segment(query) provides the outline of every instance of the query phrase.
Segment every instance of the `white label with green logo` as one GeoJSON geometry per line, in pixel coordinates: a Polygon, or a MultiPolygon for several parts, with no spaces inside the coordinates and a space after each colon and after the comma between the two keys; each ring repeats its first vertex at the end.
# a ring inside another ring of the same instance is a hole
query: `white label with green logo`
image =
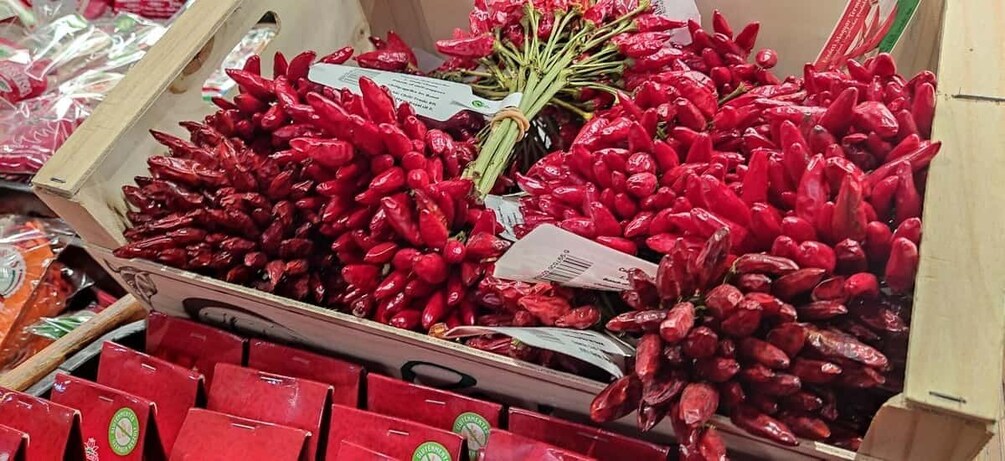
{"type": "MultiPolygon", "coordinates": [[[[0,297],[8,297],[19,289],[24,281],[27,268],[26,262],[18,249],[9,245],[0,245],[0,297]]],[[[0,306],[2,306],[2,300],[0,300],[0,306]]]]}
{"type": "Polygon", "coordinates": [[[466,412],[459,415],[455,420],[452,429],[452,431],[465,437],[469,452],[469,459],[473,460],[477,459],[478,452],[480,451],[487,445],[491,431],[491,427],[487,420],[479,414],[471,412],[466,412]]]}
{"type": "Polygon", "coordinates": [[[139,441],[140,431],[139,422],[136,414],[131,408],[121,408],[113,415],[109,427],[108,438],[111,450],[118,455],[123,456],[130,454],[136,447],[139,441]]]}
{"type": "Polygon", "coordinates": [[[418,446],[412,454],[412,461],[452,461],[452,457],[446,447],[439,443],[431,441],[427,441],[418,446]]]}
{"type": "Polygon", "coordinates": [[[313,82],[336,88],[346,88],[356,93],[360,92],[358,81],[362,77],[368,77],[379,85],[387,87],[397,102],[409,102],[418,114],[444,122],[463,110],[471,110],[487,116],[492,116],[507,107],[517,107],[523,98],[521,93],[510,94],[500,101],[496,101],[475,96],[469,85],[431,78],[334,64],[316,64],[310,69],[309,78],[313,82]]]}

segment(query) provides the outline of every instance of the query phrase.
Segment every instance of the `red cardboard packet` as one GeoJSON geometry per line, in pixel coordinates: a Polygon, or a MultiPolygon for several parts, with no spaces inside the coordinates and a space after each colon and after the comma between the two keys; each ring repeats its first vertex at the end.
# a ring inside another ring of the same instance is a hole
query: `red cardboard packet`
{"type": "Polygon", "coordinates": [[[85,458],[105,460],[158,460],[165,459],[165,454],[159,439],[152,417],[154,406],[151,401],[105,386],[62,373],[58,373],[52,389],[51,401],[78,409],[81,415],[81,432],[84,444],[85,458]]]}
{"type": "Polygon", "coordinates": [[[335,404],[332,408],[327,454],[326,459],[343,459],[336,456],[343,442],[351,443],[375,450],[394,459],[414,460],[461,461],[467,460],[464,438],[458,434],[417,423],[335,404]]]}
{"type": "Polygon", "coordinates": [[[166,452],[170,453],[179,430],[190,408],[196,405],[201,394],[203,377],[200,373],[139,352],[111,342],[105,342],[102,347],[97,378],[97,383],[145,398],[155,403],[156,409],[154,415],[159,434],[166,452]]]}
{"type": "Polygon", "coordinates": [[[501,405],[476,399],[383,376],[371,374],[367,376],[367,407],[369,411],[413,421],[460,434],[466,438],[470,459],[476,459],[478,451],[489,441],[491,431],[498,427],[502,409],[501,405]]]}
{"type": "Polygon", "coordinates": [[[539,460],[544,461],[596,461],[596,459],[570,451],[536,440],[494,428],[491,439],[481,452],[477,461],[539,460]]]}
{"type": "Polygon", "coordinates": [[[363,370],[361,366],[340,360],[260,340],[251,340],[249,346],[248,367],[272,373],[306,379],[334,386],[333,403],[343,405],[356,407],[359,403],[360,387],[363,370]]]}
{"type": "Polygon", "coordinates": [[[215,328],[187,320],[176,318],[152,311],[149,316],[146,337],[146,352],[151,355],[185,367],[204,373],[207,387],[211,384],[215,363],[243,364],[245,339],[215,328]]]}
{"type": "Polygon", "coordinates": [[[207,410],[194,408],[189,411],[175,444],[169,461],[308,461],[307,452],[307,432],[299,429],[247,419],[207,410]]]}
{"type": "Polygon", "coordinates": [[[26,394],[0,388],[0,423],[27,434],[29,438],[26,461],[47,461],[67,459],[84,459],[80,431],[80,414],[71,408],[26,394]]]}
{"type": "Polygon", "coordinates": [[[28,437],[26,433],[17,430],[6,426],[0,425],[0,460],[8,461],[23,461],[25,460],[28,437]]]}
{"type": "Polygon", "coordinates": [[[569,450],[603,460],[610,459],[620,459],[640,461],[665,461],[669,453],[669,447],[653,444],[589,426],[583,425],[521,409],[511,408],[509,412],[508,428],[510,432],[548,443],[569,450]]]}
{"type": "Polygon", "coordinates": [[[331,404],[332,386],[302,379],[268,373],[257,370],[221,363],[216,367],[216,378],[210,389],[207,404],[207,409],[242,417],[297,428],[308,432],[308,459],[317,459],[318,444],[321,437],[321,428],[325,418],[325,411],[331,404]]]}
{"type": "Polygon", "coordinates": [[[344,441],[339,445],[339,449],[334,459],[329,459],[326,461],[403,461],[382,454],[353,443],[344,441]]]}

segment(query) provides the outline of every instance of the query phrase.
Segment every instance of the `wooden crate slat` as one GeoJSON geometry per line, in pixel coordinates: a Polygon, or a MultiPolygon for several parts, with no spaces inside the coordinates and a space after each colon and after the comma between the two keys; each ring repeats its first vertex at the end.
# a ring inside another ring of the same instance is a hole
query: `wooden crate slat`
{"type": "Polygon", "coordinates": [[[948,94],[969,97],[982,97],[1005,102],[1005,22],[1005,2],[998,0],[947,0],[945,10],[939,71],[940,83],[940,90],[948,94]]]}
{"type": "MultiPolygon", "coordinates": [[[[924,214],[924,232],[911,332],[905,393],[909,401],[991,422],[997,419],[1002,371],[1000,359],[1005,341],[1005,220],[1005,187],[1001,187],[1005,179],[1005,105],[960,99],[943,94],[939,96],[934,137],[943,141],[942,151],[933,163],[928,181],[924,214]]],[[[952,81],[943,81],[940,85],[951,86],[952,81]]]]}

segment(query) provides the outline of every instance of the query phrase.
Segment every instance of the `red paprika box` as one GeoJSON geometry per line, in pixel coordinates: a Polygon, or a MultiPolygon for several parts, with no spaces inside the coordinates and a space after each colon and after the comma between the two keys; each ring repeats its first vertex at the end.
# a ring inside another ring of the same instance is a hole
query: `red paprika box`
{"type": "Polygon", "coordinates": [[[80,431],[80,413],[74,409],[23,393],[0,388],[0,424],[5,425],[24,433],[29,437],[29,445],[26,451],[26,461],[45,461],[67,459],[83,459],[82,443],[80,431]]]}
{"type": "Polygon", "coordinates": [[[468,459],[464,439],[461,435],[414,422],[338,405],[333,405],[331,415],[331,426],[328,438],[327,459],[335,459],[343,441],[378,451],[383,455],[394,459],[419,460],[463,461],[468,459]]]}
{"type": "Polygon", "coordinates": [[[81,432],[84,444],[85,457],[89,459],[144,460],[158,460],[166,457],[153,421],[154,404],[149,400],[72,376],[60,373],[56,378],[51,397],[51,401],[79,410],[81,415],[81,432]]]}
{"type": "Polygon", "coordinates": [[[28,442],[28,435],[25,433],[7,426],[0,425],[0,460],[11,461],[25,461],[26,457],[26,450],[28,442]]]}
{"type": "Polygon", "coordinates": [[[179,430],[190,408],[197,405],[200,397],[204,395],[202,375],[196,371],[168,362],[111,342],[105,342],[102,349],[98,368],[97,383],[148,399],[156,405],[154,416],[159,433],[166,452],[170,453],[179,430]]]}
{"type": "Polygon", "coordinates": [[[308,435],[308,459],[316,459],[321,432],[326,416],[325,412],[331,404],[332,386],[312,381],[268,373],[257,370],[221,363],[216,367],[216,377],[210,389],[207,404],[207,409],[250,419],[297,428],[306,431],[308,435]]]}
{"type": "Polygon", "coordinates": [[[148,317],[146,339],[146,352],[151,355],[185,367],[191,368],[204,374],[207,386],[210,385],[215,363],[226,363],[242,365],[244,360],[245,339],[222,330],[194,322],[165,315],[152,311],[148,317]]]}
{"type": "Polygon", "coordinates": [[[332,403],[356,407],[359,403],[362,377],[365,371],[363,367],[352,363],[290,347],[280,345],[260,340],[254,339],[249,342],[248,367],[272,373],[306,379],[331,385],[334,389],[332,403]]]}
{"type": "Polygon", "coordinates": [[[304,430],[243,418],[203,409],[191,409],[179,434],[169,461],[309,461],[307,443],[308,433],[304,430]]]}
{"type": "Polygon", "coordinates": [[[502,405],[480,400],[379,375],[370,374],[367,378],[367,410],[381,414],[401,418],[461,434],[466,439],[470,458],[475,459],[478,451],[485,446],[495,428],[499,427],[502,405]]]}
{"type": "Polygon", "coordinates": [[[515,434],[511,432],[496,429],[492,431],[492,435],[488,443],[479,455],[478,461],[538,460],[543,461],[590,461],[596,459],[572,451],[563,449],[547,443],[515,434]]]}
{"type": "Polygon", "coordinates": [[[544,442],[582,454],[604,460],[629,459],[639,461],[665,461],[669,453],[669,447],[653,444],[600,429],[521,409],[511,408],[509,412],[508,428],[511,432],[544,442]]]}

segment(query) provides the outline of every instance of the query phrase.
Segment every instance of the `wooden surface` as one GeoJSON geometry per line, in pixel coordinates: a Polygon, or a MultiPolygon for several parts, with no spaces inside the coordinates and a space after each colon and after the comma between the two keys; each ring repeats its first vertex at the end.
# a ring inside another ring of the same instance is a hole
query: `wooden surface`
{"type": "MultiPolygon", "coordinates": [[[[924,214],[924,234],[912,322],[905,391],[908,401],[991,422],[997,420],[1000,410],[999,398],[1002,369],[999,363],[1004,346],[1005,320],[1005,214],[1002,207],[1005,199],[1005,104],[956,98],[942,92],[939,96],[934,137],[943,141],[942,151],[933,164],[929,175],[924,214]]],[[[942,80],[940,88],[952,87],[953,82],[942,80]]]]}
{"type": "Polygon", "coordinates": [[[940,61],[940,91],[956,96],[983,98],[991,102],[1005,102],[1005,26],[1005,0],[947,0],[946,4],[940,61]]]}
{"type": "Polygon", "coordinates": [[[59,367],[67,358],[109,331],[124,324],[143,318],[146,312],[142,307],[131,295],[127,295],[101,312],[91,319],[56,341],[14,369],[0,376],[0,387],[20,391],[24,390],[59,367]]]}
{"type": "Polygon", "coordinates": [[[104,101],[74,133],[37,175],[34,183],[41,198],[70,223],[86,241],[112,248],[124,242],[121,235],[126,208],[120,186],[132,182],[132,178],[147,171],[146,163],[138,159],[166,151],[154,142],[148,131],[155,129],[188,136],[176,123],[182,120],[198,120],[215,108],[201,99],[202,83],[251,28],[270,11],[277,17],[279,32],[263,54],[262,69],[272,69],[271,56],[278,49],[290,57],[302,51],[312,49],[324,54],[347,44],[362,48],[366,46],[369,31],[358,0],[275,1],[271,0],[214,0],[194,2],[176,21],[164,36],[107,96],[104,101]]]}

